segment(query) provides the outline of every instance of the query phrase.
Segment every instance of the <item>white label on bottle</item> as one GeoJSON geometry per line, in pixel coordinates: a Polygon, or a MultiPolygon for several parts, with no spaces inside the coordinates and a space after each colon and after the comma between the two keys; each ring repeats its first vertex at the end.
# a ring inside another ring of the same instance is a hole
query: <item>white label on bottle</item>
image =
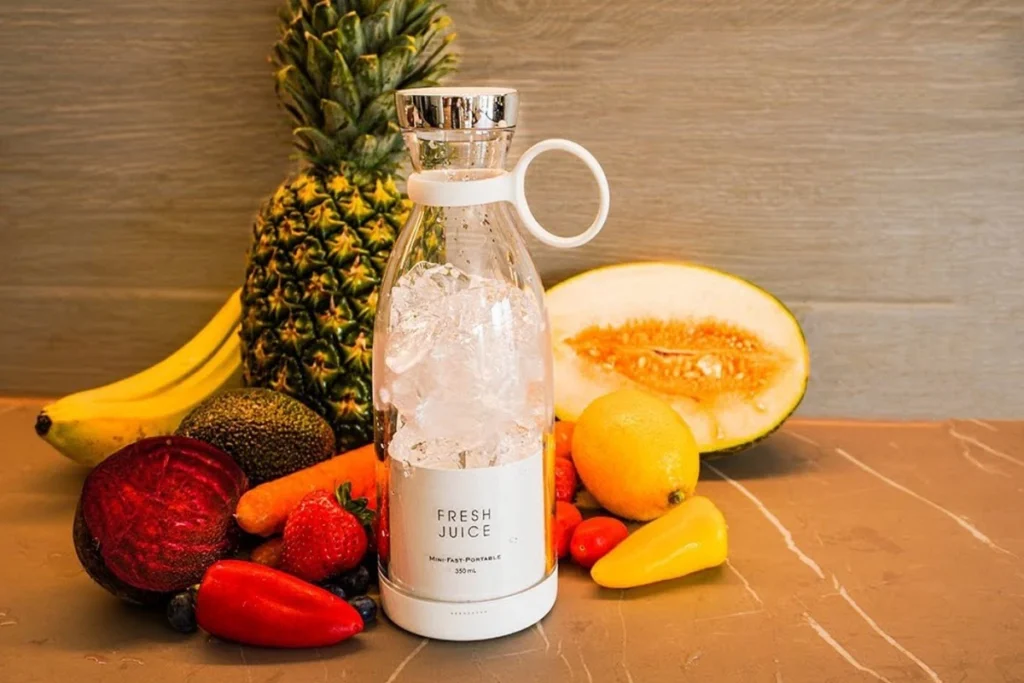
{"type": "Polygon", "coordinates": [[[390,538],[389,579],[416,597],[444,601],[478,601],[510,595],[531,587],[543,578],[546,564],[545,542],[543,456],[538,454],[503,466],[457,470],[448,470],[414,467],[395,460],[391,461],[389,500],[390,538]]]}

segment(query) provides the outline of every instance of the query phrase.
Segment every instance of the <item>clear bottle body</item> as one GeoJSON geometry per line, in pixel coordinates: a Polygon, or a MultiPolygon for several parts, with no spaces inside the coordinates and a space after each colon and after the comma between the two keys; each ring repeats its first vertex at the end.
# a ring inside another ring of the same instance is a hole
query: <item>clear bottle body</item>
{"type": "MultiPolygon", "coordinates": [[[[457,207],[415,206],[396,243],[380,289],[374,340],[375,439],[378,461],[379,556],[381,577],[397,589],[419,598],[452,602],[483,601],[514,594],[539,583],[555,569],[552,537],[553,487],[553,387],[550,336],[541,282],[518,229],[516,212],[506,202],[457,207]]],[[[502,174],[512,131],[502,130],[422,130],[405,135],[417,170],[443,171],[452,183],[502,174]]]]}

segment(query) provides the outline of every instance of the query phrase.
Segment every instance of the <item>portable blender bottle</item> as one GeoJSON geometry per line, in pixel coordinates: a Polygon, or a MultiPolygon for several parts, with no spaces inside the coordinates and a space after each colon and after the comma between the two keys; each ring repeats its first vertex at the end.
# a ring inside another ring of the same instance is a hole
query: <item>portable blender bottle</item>
{"type": "Polygon", "coordinates": [[[554,499],[553,400],[551,344],[541,282],[518,229],[523,228],[546,245],[565,248],[583,245],[600,231],[608,214],[609,192],[602,168],[586,150],[566,140],[547,140],[529,148],[511,172],[503,170],[517,118],[518,92],[498,88],[425,88],[397,92],[397,113],[415,170],[407,181],[412,208],[388,261],[380,291],[373,346],[375,440],[378,463],[378,551],[382,605],[391,621],[422,636],[450,640],[477,640],[510,634],[535,624],[553,607],[557,591],[557,566],[552,535],[554,499]],[[588,229],[576,237],[561,237],[544,230],[531,215],[524,192],[525,169],[539,153],[550,150],[566,151],[582,159],[597,180],[600,197],[598,214],[588,229]]]}

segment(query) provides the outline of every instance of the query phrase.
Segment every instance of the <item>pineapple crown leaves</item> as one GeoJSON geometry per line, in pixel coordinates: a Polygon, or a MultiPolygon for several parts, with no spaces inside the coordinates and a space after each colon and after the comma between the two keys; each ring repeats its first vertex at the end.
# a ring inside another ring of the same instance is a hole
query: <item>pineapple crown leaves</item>
{"type": "Polygon", "coordinates": [[[434,86],[457,66],[457,57],[446,50],[455,38],[449,17],[441,13],[442,5],[434,0],[288,0],[281,13],[281,33],[270,58],[276,70],[276,90],[294,125],[295,144],[303,157],[316,166],[335,168],[346,161],[356,168],[393,173],[403,155],[403,144],[396,120],[394,91],[403,88],[434,86]]]}

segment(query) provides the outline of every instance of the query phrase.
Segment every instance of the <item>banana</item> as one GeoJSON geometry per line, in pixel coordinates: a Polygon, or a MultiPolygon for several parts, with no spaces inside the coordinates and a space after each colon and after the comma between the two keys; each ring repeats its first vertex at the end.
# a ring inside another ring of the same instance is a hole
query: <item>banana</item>
{"type": "Polygon", "coordinates": [[[44,408],[48,412],[68,404],[127,401],[155,395],[180,382],[207,362],[225,341],[229,334],[237,334],[236,329],[241,317],[240,289],[237,289],[209,322],[191,339],[171,355],[147,369],[113,383],[71,394],[44,408]]]}
{"type": "Polygon", "coordinates": [[[121,401],[94,401],[58,402],[44,408],[37,418],[36,431],[46,441],[71,460],[90,467],[96,465],[123,447],[142,438],[172,434],[186,414],[198,403],[222,389],[235,375],[240,366],[240,347],[239,328],[236,324],[227,338],[198,370],[166,390],[136,399],[121,401]]]}

